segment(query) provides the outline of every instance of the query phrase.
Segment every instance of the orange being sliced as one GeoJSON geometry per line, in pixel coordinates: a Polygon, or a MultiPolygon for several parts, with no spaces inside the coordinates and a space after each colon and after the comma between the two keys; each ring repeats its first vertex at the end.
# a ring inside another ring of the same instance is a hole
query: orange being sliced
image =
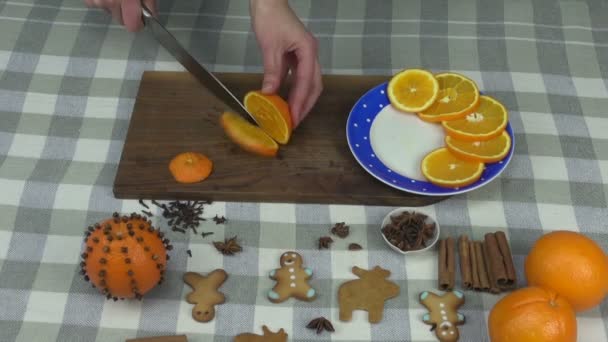
{"type": "Polygon", "coordinates": [[[435,76],[439,84],[439,91],[437,99],[429,108],[418,114],[421,119],[428,122],[436,122],[457,119],[462,117],[474,111],[478,105],[480,96],[479,91],[475,82],[464,76],[454,73],[443,73],[435,76]]]}
{"type": "Polygon", "coordinates": [[[484,141],[489,140],[502,134],[508,122],[508,114],[506,109],[499,101],[487,96],[481,96],[479,105],[475,111],[459,119],[447,121],[443,121],[442,124],[447,134],[460,140],[473,141],[484,141]]]}
{"type": "Polygon", "coordinates": [[[415,113],[424,111],[432,105],[437,98],[439,91],[439,85],[437,79],[430,72],[419,69],[406,69],[393,76],[389,82],[387,91],[391,104],[396,108],[402,111],[415,113]]]}
{"type": "Polygon", "coordinates": [[[467,160],[488,163],[496,162],[502,160],[508,153],[511,147],[511,138],[504,130],[501,135],[486,141],[465,141],[456,139],[449,136],[445,136],[445,142],[448,149],[454,154],[459,157],[467,160]]]}
{"type": "Polygon", "coordinates": [[[286,144],[289,140],[293,129],[291,116],[288,105],[279,95],[265,95],[258,91],[252,91],[247,93],[244,99],[244,104],[246,108],[254,117],[259,126],[271,137],[280,144],[286,144]]]}
{"type": "Polygon", "coordinates": [[[277,154],[279,147],[276,141],[274,140],[260,128],[252,124],[237,114],[229,112],[224,112],[220,118],[220,123],[229,138],[244,150],[262,156],[273,157],[277,154]]]}
{"type": "Polygon", "coordinates": [[[421,171],[428,181],[434,184],[443,187],[456,188],[469,185],[477,181],[481,176],[484,169],[484,164],[480,162],[472,162],[457,157],[446,148],[440,148],[428,154],[423,160],[421,164],[421,171]]]}

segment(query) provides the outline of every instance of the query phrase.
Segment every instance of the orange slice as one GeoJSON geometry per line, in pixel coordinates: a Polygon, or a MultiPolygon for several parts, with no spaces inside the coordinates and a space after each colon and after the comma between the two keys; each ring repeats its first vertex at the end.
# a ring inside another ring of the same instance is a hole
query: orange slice
{"type": "Polygon", "coordinates": [[[488,163],[496,162],[502,160],[508,153],[511,147],[511,138],[504,130],[501,135],[486,141],[465,141],[456,139],[449,136],[445,136],[445,142],[448,149],[457,156],[467,160],[488,163]]]}
{"type": "Polygon", "coordinates": [[[506,108],[499,101],[487,96],[481,96],[479,105],[475,111],[459,119],[447,121],[443,121],[442,124],[447,134],[460,140],[473,141],[484,141],[489,140],[502,134],[507,124],[508,116],[506,108]]]}
{"type": "Polygon", "coordinates": [[[271,137],[280,144],[286,144],[289,140],[293,129],[291,116],[288,105],[279,95],[265,95],[258,91],[252,91],[247,93],[244,99],[244,104],[246,108],[253,116],[260,127],[271,137]]]}
{"type": "Polygon", "coordinates": [[[439,92],[439,84],[435,77],[430,72],[419,69],[406,69],[393,76],[390,81],[387,88],[389,98],[392,105],[402,111],[415,113],[423,111],[430,107],[436,100],[439,92]]]}
{"type": "Polygon", "coordinates": [[[439,84],[439,91],[437,99],[429,108],[418,114],[421,119],[428,122],[434,122],[457,119],[463,117],[476,109],[479,103],[480,94],[475,82],[462,75],[454,73],[443,73],[435,76],[439,84]]]}
{"type": "Polygon", "coordinates": [[[195,152],[184,152],[177,155],[170,161],[169,170],[177,182],[182,183],[196,183],[204,180],[211,174],[213,167],[212,161],[205,155],[195,152]]]}
{"type": "Polygon", "coordinates": [[[479,162],[473,162],[464,160],[459,158],[453,154],[446,148],[440,148],[428,154],[423,160],[421,164],[421,170],[424,176],[433,184],[443,187],[457,188],[472,184],[480,178],[484,168],[484,164],[479,162]]]}
{"type": "Polygon", "coordinates": [[[277,154],[279,147],[276,141],[274,140],[260,128],[252,124],[237,114],[229,112],[224,112],[220,118],[220,123],[228,137],[239,146],[246,151],[262,156],[273,157],[277,154]]]}

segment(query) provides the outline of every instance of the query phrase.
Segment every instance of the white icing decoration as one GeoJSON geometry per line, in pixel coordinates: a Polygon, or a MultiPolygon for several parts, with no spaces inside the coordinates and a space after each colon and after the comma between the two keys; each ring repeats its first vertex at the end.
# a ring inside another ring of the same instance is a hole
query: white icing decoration
{"type": "Polygon", "coordinates": [[[442,319],[447,321],[447,316],[442,316],[442,319]]]}
{"type": "Polygon", "coordinates": [[[293,289],[294,287],[295,289],[296,285],[295,283],[291,283],[290,285],[293,289]]]}
{"type": "Polygon", "coordinates": [[[294,253],[292,253],[291,256],[295,258],[298,256],[294,253]]]}
{"type": "Polygon", "coordinates": [[[442,331],[442,335],[445,336],[447,335],[447,332],[446,331],[442,331]]]}
{"type": "Polygon", "coordinates": [[[441,308],[445,307],[444,303],[439,303],[439,305],[441,308]]]}
{"type": "Polygon", "coordinates": [[[292,273],[294,272],[294,268],[289,268],[289,272],[292,273]]]}
{"type": "Polygon", "coordinates": [[[454,331],[450,331],[450,334],[453,335],[454,335],[454,331]]]}
{"type": "Polygon", "coordinates": [[[440,312],[442,315],[446,315],[446,314],[445,310],[441,310],[440,312]]]}
{"type": "Polygon", "coordinates": [[[290,278],[290,279],[295,280],[296,278],[296,276],[295,275],[291,275],[290,278]]]}

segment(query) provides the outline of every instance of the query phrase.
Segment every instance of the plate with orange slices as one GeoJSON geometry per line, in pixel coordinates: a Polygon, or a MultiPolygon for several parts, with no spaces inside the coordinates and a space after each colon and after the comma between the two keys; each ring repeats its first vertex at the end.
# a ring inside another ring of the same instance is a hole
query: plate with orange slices
{"type": "Polygon", "coordinates": [[[507,109],[496,99],[480,92],[475,82],[464,75],[453,73],[433,74],[423,69],[406,69],[394,75],[390,80],[371,89],[356,102],[349,115],[346,128],[348,144],[356,160],[371,175],[385,184],[409,193],[432,196],[443,196],[465,193],[486,185],[502,173],[512,158],[514,147],[514,134],[508,119],[507,109]]]}

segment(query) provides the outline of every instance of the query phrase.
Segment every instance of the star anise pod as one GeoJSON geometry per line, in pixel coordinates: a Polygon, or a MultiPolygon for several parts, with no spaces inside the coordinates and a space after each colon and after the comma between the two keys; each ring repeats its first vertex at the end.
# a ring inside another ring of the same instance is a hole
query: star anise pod
{"type": "Polygon", "coordinates": [[[331,233],[341,238],[346,238],[349,234],[349,226],[345,225],[344,221],[339,223],[336,223],[334,227],[331,229],[331,233]]]}
{"type": "Polygon", "coordinates": [[[333,239],[330,238],[332,237],[326,236],[322,236],[324,237],[320,237],[318,243],[318,248],[321,249],[329,249],[331,244],[333,243],[333,239]]]}
{"type": "Polygon", "coordinates": [[[331,332],[335,331],[333,326],[331,322],[325,318],[323,317],[319,317],[310,321],[306,327],[310,329],[315,329],[317,334],[319,334],[324,330],[331,332]]]}
{"type": "Polygon", "coordinates": [[[215,215],[214,219],[213,217],[213,221],[217,224],[221,224],[225,223],[227,219],[224,216],[220,217],[218,215],[215,215]]]}
{"type": "Polygon", "coordinates": [[[234,254],[242,251],[242,247],[238,244],[236,240],[236,236],[233,237],[224,241],[225,242],[217,241],[213,242],[214,245],[217,250],[224,255],[234,255],[234,254]]]}

